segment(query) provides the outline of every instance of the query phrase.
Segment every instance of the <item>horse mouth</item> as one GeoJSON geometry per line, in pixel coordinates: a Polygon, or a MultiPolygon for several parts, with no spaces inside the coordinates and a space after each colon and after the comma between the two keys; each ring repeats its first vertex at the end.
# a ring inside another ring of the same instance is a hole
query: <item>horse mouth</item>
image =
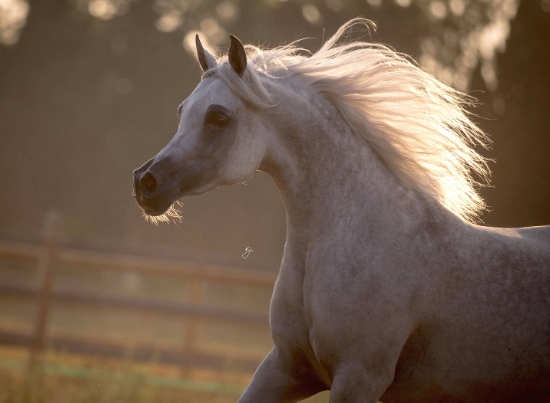
{"type": "Polygon", "coordinates": [[[151,204],[151,203],[145,206],[138,203],[144,215],[152,217],[162,216],[171,208],[177,199],[177,198],[171,199],[173,198],[167,198],[164,202],[151,204]]]}
{"type": "Polygon", "coordinates": [[[138,201],[138,204],[142,211],[142,215],[145,219],[147,221],[157,225],[161,222],[168,223],[172,222],[177,223],[182,221],[181,211],[177,207],[184,205],[177,200],[186,194],[185,189],[180,189],[180,191],[170,197],[163,198],[165,202],[160,201],[155,204],[143,206],[138,201]]]}
{"type": "Polygon", "coordinates": [[[157,216],[163,215],[169,208],[169,206],[165,208],[153,210],[149,208],[142,208],[143,213],[146,215],[154,217],[157,216]]]}
{"type": "Polygon", "coordinates": [[[168,208],[156,209],[155,210],[142,208],[142,214],[146,221],[150,222],[157,225],[161,222],[168,223],[172,222],[176,224],[182,222],[182,218],[180,210],[176,207],[182,205],[178,200],[168,205],[168,208]]]}

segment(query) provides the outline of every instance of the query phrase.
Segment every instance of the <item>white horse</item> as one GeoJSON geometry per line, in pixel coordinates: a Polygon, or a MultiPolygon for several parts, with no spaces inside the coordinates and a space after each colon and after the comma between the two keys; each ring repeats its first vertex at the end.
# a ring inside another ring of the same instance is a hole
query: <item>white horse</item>
{"type": "Polygon", "coordinates": [[[439,82],[407,58],[382,45],[360,42],[338,43],[351,27],[370,22],[356,19],[347,23],[311,57],[293,45],[266,50],[245,46],[232,35],[228,56],[216,58],[203,49],[197,36],[198,59],[204,72],[201,83],[178,109],[180,123],[175,137],[162,151],[134,172],[135,198],[147,216],[159,220],[175,214],[171,206],[179,197],[202,194],[221,185],[240,183],[261,169],[273,177],[281,192],[287,212],[287,236],[282,264],[272,299],[270,321],[274,348],[260,365],[239,403],[295,402],[330,388],[330,402],[535,402],[550,401],[550,226],[518,229],[487,228],[472,223],[484,206],[477,192],[473,172],[483,181],[488,173],[484,159],[473,148],[488,141],[463,109],[469,98],[439,82]]]}

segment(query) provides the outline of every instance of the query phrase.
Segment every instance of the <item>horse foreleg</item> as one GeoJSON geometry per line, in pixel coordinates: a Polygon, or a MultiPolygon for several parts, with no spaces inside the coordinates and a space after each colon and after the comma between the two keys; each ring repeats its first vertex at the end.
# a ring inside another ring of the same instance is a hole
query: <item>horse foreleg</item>
{"type": "Polygon", "coordinates": [[[329,403],[376,403],[391,383],[393,379],[393,373],[389,372],[386,375],[367,370],[360,364],[347,364],[339,368],[334,378],[330,392],[330,396],[329,403]]]}
{"type": "Polygon", "coordinates": [[[237,403],[290,403],[299,401],[326,389],[318,380],[309,375],[307,371],[303,372],[296,368],[296,363],[284,356],[279,356],[276,347],[266,356],[256,371],[251,382],[237,403]]]}

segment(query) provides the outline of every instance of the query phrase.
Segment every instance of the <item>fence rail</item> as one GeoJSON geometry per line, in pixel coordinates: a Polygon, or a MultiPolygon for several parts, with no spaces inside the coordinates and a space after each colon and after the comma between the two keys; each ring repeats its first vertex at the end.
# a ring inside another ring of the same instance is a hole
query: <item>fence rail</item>
{"type": "MultiPolygon", "coordinates": [[[[99,252],[94,250],[56,245],[56,261],[77,265],[81,267],[91,266],[95,268],[100,266],[102,270],[119,271],[129,270],[143,274],[181,277],[209,282],[231,283],[243,285],[272,287],[278,274],[272,272],[206,262],[187,261],[183,259],[174,259],[140,256],[129,254],[109,252],[99,252]]],[[[0,257],[8,258],[37,259],[44,253],[46,246],[38,244],[7,240],[0,240],[0,257]]]]}
{"type": "Polygon", "coordinates": [[[23,284],[6,276],[0,285],[0,296],[36,300],[37,312],[33,333],[22,333],[0,330],[0,343],[30,347],[29,370],[36,365],[40,355],[46,346],[72,353],[117,357],[130,356],[134,359],[192,366],[208,367],[222,369],[230,366],[232,370],[252,371],[259,362],[259,358],[239,357],[202,352],[197,348],[199,324],[203,321],[223,321],[240,325],[268,327],[267,312],[262,314],[203,305],[207,283],[218,283],[272,288],[276,278],[276,273],[213,263],[198,262],[190,260],[139,256],[123,253],[103,252],[88,249],[63,246],[57,243],[61,220],[53,214],[46,218],[44,227],[45,241],[40,244],[0,240],[0,258],[36,260],[38,267],[38,281],[34,284],[23,284]],[[51,303],[84,306],[96,306],[159,315],[167,315],[181,318],[186,324],[186,331],[179,350],[168,349],[153,345],[126,346],[112,341],[70,337],[55,335],[47,337],[51,303]],[[61,263],[73,264],[81,269],[98,269],[112,271],[130,271],[134,273],[182,278],[192,285],[186,303],[178,303],[103,293],[95,293],[65,286],[61,288],[53,287],[55,266],[61,263]]]}

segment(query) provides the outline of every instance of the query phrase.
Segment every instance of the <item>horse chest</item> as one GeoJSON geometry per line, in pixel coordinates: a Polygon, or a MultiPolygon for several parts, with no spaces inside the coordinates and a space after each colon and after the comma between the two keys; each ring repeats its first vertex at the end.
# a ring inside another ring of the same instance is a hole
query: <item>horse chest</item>
{"type": "Polygon", "coordinates": [[[271,332],[275,346],[285,356],[290,358],[292,371],[297,377],[310,379],[310,383],[325,385],[320,390],[330,385],[330,377],[325,369],[319,362],[311,342],[311,324],[310,317],[304,310],[303,282],[296,278],[282,275],[277,282],[272,299],[270,317],[271,332]]]}
{"type": "Polygon", "coordinates": [[[274,291],[271,307],[271,325],[273,337],[277,347],[292,351],[294,356],[299,355],[305,357],[316,367],[320,368],[322,372],[330,372],[332,357],[339,355],[338,351],[344,349],[341,345],[348,338],[355,338],[361,331],[361,327],[356,324],[368,318],[369,310],[365,310],[364,306],[369,303],[370,297],[376,298],[376,292],[365,293],[364,291],[376,286],[377,282],[356,278],[351,275],[335,276],[335,271],[331,268],[333,264],[324,259],[311,257],[305,265],[290,267],[288,263],[290,259],[286,259],[286,264],[282,270],[274,291]]]}
{"type": "Polygon", "coordinates": [[[306,274],[312,267],[306,267],[303,262],[290,265],[297,260],[286,257],[275,287],[271,304],[270,322],[273,339],[277,348],[286,352],[291,356],[296,366],[301,368],[300,372],[306,368],[326,384],[330,384],[330,367],[328,358],[333,349],[331,343],[326,341],[332,340],[330,328],[337,325],[330,320],[330,304],[319,303],[319,298],[329,298],[330,280],[306,274]]]}

